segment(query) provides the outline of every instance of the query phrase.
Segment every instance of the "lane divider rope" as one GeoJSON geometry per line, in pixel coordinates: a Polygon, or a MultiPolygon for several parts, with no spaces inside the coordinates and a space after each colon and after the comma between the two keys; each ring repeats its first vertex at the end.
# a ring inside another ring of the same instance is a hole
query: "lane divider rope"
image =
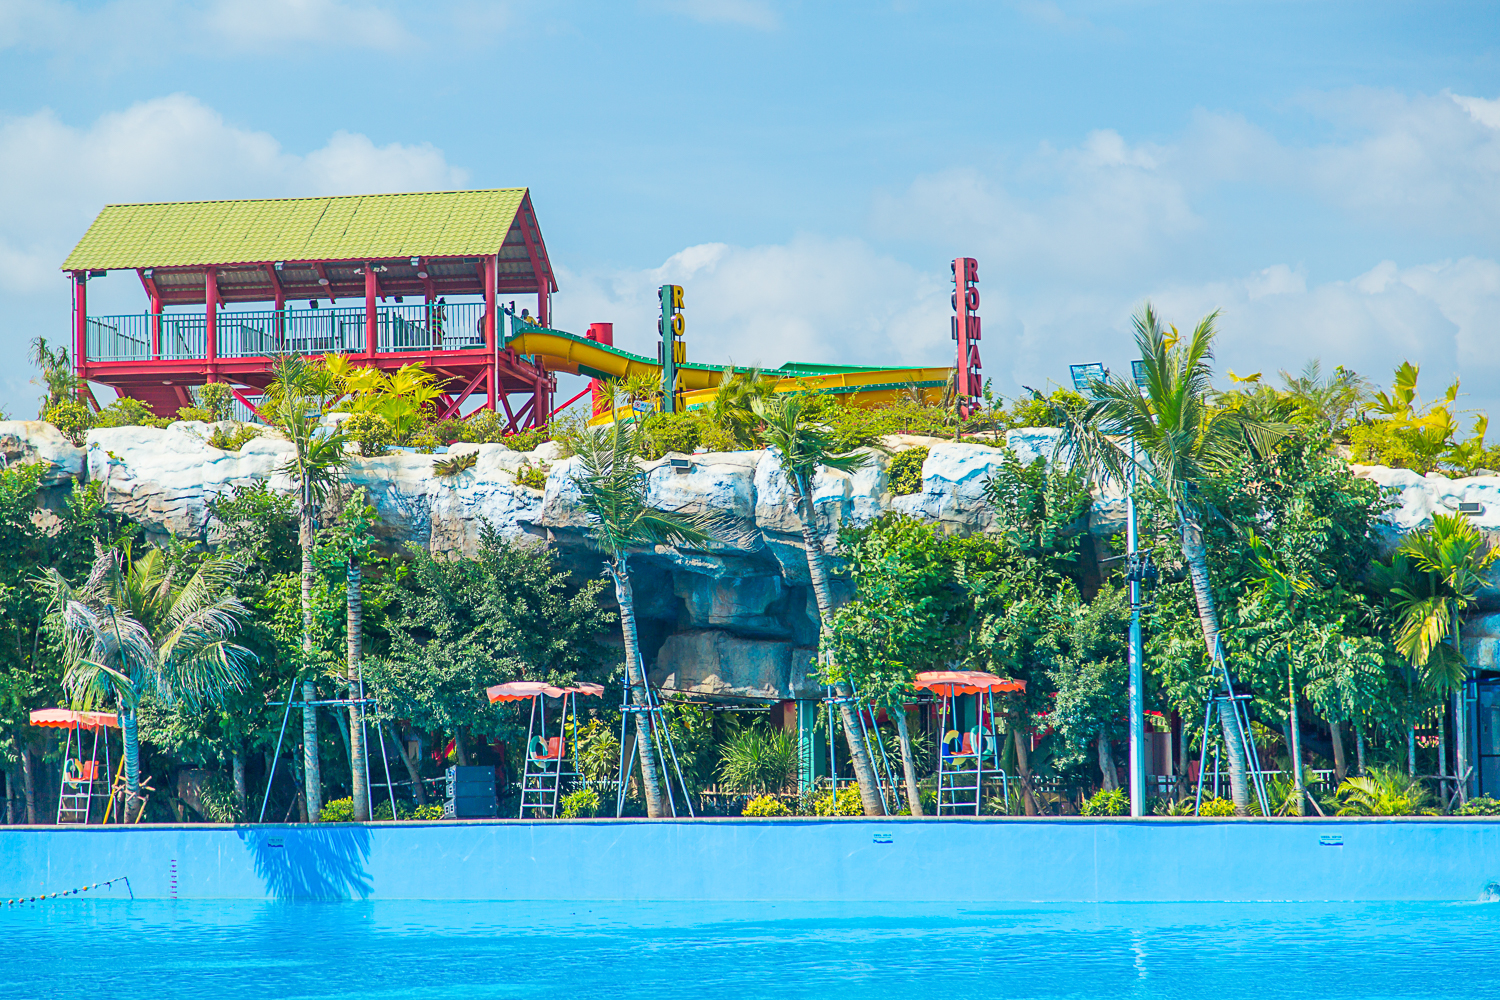
{"type": "Polygon", "coordinates": [[[96,889],[109,887],[118,882],[124,882],[133,899],[133,892],[130,888],[128,877],[122,876],[110,880],[65,891],[28,897],[21,897],[8,900],[6,905],[11,906],[30,903],[36,903],[67,896],[75,895],[96,889]]]}

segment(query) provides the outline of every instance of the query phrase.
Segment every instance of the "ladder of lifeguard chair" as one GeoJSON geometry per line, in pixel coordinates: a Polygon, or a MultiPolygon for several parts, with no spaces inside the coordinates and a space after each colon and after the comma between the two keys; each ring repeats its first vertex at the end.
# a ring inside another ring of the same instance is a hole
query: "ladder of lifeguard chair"
{"type": "Polygon", "coordinates": [[[940,769],[938,795],[938,815],[980,814],[980,799],[982,783],[982,773],[978,769],[973,771],[940,769]]]}
{"type": "Polygon", "coordinates": [[[549,817],[556,818],[561,767],[561,759],[534,759],[528,754],[523,777],[521,817],[525,818],[527,809],[544,810],[549,817]]]}
{"type": "Polygon", "coordinates": [[[90,780],[63,778],[56,821],[57,825],[86,825],[89,817],[94,782],[90,780]]]}

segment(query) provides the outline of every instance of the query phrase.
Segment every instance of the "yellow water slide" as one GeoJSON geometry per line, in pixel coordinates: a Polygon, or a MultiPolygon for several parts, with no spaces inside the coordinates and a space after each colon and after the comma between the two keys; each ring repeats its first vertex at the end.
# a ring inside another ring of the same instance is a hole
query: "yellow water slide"
{"type": "MultiPolygon", "coordinates": [[[[952,378],[952,367],[903,367],[881,368],[792,363],[778,369],[761,371],[762,378],[776,381],[775,391],[821,391],[846,396],[850,405],[872,407],[896,400],[904,393],[919,392],[927,402],[939,402],[952,378]]],[[[563,371],[600,379],[621,379],[644,373],[660,377],[661,365],[655,360],[557,330],[525,328],[505,344],[519,354],[535,356],[550,370],[563,371]]],[[[727,366],[683,362],[676,365],[684,402],[689,409],[704,404],[715,392],[727,366]]]]}

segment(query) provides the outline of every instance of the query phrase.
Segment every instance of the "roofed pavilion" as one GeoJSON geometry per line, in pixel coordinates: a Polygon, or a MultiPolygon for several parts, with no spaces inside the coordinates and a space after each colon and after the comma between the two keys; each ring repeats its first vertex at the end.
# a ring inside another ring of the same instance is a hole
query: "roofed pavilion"
{"type": "Polygon", "coordinates": [[[119,205],[106,205],[62,266],[74,285],[74,360],[79,376],[141,400],[163,417],[191,403],[191,387],[225,381],[248,407],[268,384],[273,361],[278,355],[342,353],[359,364],[391,370],[417,360],[448,381],[438,412],[443,419],[460,413],[467,398],[482,393],[484,408],[503,407],[513,427],[545,423],[556,382],[543,367],[504,348],[498,297],[535,296],[537,321],[547,326],[556,281],[527,188],[474,191],[119,205]],[[136,272],[149,304],[140,315],[90,316],[87,301],[88,279],[123,270],[136,272]],[[507,397],[515,392],[531,397],[513,411],[507,397]]]}

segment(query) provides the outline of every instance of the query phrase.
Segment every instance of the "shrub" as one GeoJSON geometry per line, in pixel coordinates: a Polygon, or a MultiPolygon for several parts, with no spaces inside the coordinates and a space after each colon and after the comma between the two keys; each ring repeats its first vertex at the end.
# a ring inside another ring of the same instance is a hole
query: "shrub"
{"type": "Polygon", "coordinates": [[[395,436],[391,422],[384,417],[373,413],[364,412],[353,414],[344,421],[342,428],[345,434],[357,443],[360,455],[364,457],[374,457],[389,454],[390,448],[395,436]]]}
{"type": "Polygon", "coordinates": [[[408,436],[406,445],[415,449],[418,453],[427,454],[432,454],[440,444],[436,434],[430,426],[425,426],[408,436]]]}
{"type": "Polygon", "coordinates": [[[352,798],[346,797],[326,802],[323,806],[318,817],[318,822],[353,822],[353,807],[352,798]]]}
{"type": "Polygon", "coordinates": [[[93,427],[149,426],[160,428],[165,427],[172,421],[157,417],[145,403],[130,397],[119,397],[95,416],[93,427]]]}
{"type": "Polygon", "coordinates": [[[1082,816],[1122,816],[1128,814],[1130,806],[1129,797],[1125,790],[1117,788],[1112,790],[1100,790],[1083,802],[1080,812],[1082,816]]]}
{"type": "Polygon", "coordinates": [[[1198,815],[1206,817],[1230,817],[1235,815],[1234,805],[1231,800],[1216,797],[1203,800],[1198,815]]]}
{"type": "Polygon", "coordinates": [[[749,800],[741,813],[747,817],[772,817],[787,816],[792,814],[792,810],[778,799],[770,795],[762,795],[749,800]]]}
{"type": "Polygon", "coordinates": [[[1470,800],[1457,810],[1457,815],[1472,816],[1493,816],[1500,815],[1500,801],[1488,796],[1482,796],[1470,800]]]}
{"type": "Polygon", "coordinates": [[[175,418],[180,421],[195,421],[209,423],[214,422],[216,418],[212,411],[205,408],[190,406],[178,407],[175,418]]]}
{"type": "Polygon", "coordinates": [[[91,409],[78,398],[69,397],[57,400],[46,407],[43,414],[43,419],[54,426],[77,445],[82,445],[88,430],[95,424],[95,415],[91,409]]]}
{"type": "Polygon", "coordinates": [[[233,430],[229,430],[221,426],[215,428],[208,439],[208,443],[213,447],[226,451],[238,451],[245,443],[260,436],[263,430],[249,424],[237,424],[233,430]]]}
{"type": "Polygon", "coordinates": [[[213,382],[194,389],[193,394],[197,406],[211,414],[208,422],[227,420],[232,418],[234,397],[230,385],[222,382],[213,382]]]}
{"type": "Polygon", "coordinates": [[[418,806],[410,813],[410,819],[423,821],[432,820],[439,820],[443,818],[443,809],[441,805],[435,804],[428,804],[430,805],[418,806]]]}
{"type": "Polygon", "coordinates": [[[908,495],[920,492],[922,488],[922,467],[930,451],[929,447],[915,447],[900,452],[889,462],[888,471],[891,494],[896,495],[908,495]]]}
{"type": "Polygon", "coordinates": [[[720,775],[724,785],[730,791],[740,793],[762,792],[783,789],[795,779],[800,762],[795,735],[782,730],[767,730],[756,726],[741,731],[721,750],[720,775]]]}
{"type": "Polygon", "coordinates": [[[562,809],[562,818],[566,819],[581,818],[587,818],[597,816],[601,808],[601,803],[598,793],[591,789],[582,789],[573,792],[563,797],[560,802],[562,809]]]}
{"type": "Polygon", "coordinates": [[[545,464],[533,466],[528,462],[523,464],[514,472],[515,482],[519,485],[538,490],[545,490],[548,468],[545,464]]]}
{"type": "Polygon", "coordinates": [[[839,790],[836,797],[831,790],[814,801],[814,813],[818,816],[861,816],[864,812],[859,790],[856,785],[850,784],[839,790]]]}
{"type": "MultiPolygon", "coordinates": [[[[380,821],[389,821],[393,819],[390,801],[386,800],[375,805],[372,815],[373,820],[380,821]]],[[[413,817],[413,808],[405,803],[397,803],[397,814],[395,818],[405,820],[413,817]]]]}
{"type": "Polygon", "coordinates": [[[478,457],[478,453],[474,451],[469,451],[435,460],[433,466],[434,475],[441,477],[454,477],[475,467],[478,457]]]}
{"type": "Polygon", "coordinates": [[[675,413],[654,413],[644,419],[640,425],[641,454],[648,460],[656,460],[671,452],[690,454],[700,445],[707,419],[695,410],[675,413]]]}
{"type": "Polygon", "coordinates": [[[541,444],[551,440],[550,430],[545,429],[530,429],[499,437],[498,442],[510,450],[518,452],[528,452],[533,450],[541,444]]]}

